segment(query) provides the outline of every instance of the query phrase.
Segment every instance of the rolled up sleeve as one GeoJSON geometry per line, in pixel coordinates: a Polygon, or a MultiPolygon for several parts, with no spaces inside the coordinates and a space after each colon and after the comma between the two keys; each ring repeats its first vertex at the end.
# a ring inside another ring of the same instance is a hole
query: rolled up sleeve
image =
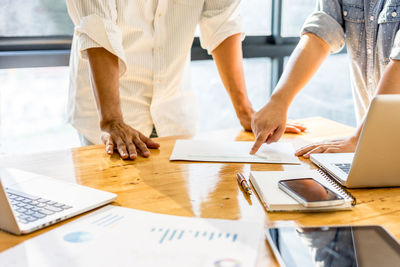
{"type": "Polygon", "coordinates": [[[399,60],[400,60],[400,29],[396,34],[393,45],[390,55],[390,59],[399,60]]]}
{"type": "Polygon", "coordinates": [[[227,38],[233,35],[241,33],[242,39],[243,40],[245,36],[242,24],[242,19],[239,13],[238,7],[240,2],[239,0],[206,0],[203,9],[200,21],[200,28],[201,34],[200,38],[202,47],[207,50],[209,54],[223,42],[227,38]]]}
{"type": "Polygon", "coordinates": [[[67,0],[67,5],[69,14],[75,26],[75,36],[77,39],[81,57],[87,60],[87,49],[91,48],[102,47],[119,58],[119,72],[121,76],[125,73],[127,64],[125,54],[122,43],[122,33],[116,22],[117,18],[116,2],[113,0],[100,0],[96,1],[92,0],[67,0]]]}
{"type": "Polygon", "coordinates": [[[307,18],[302,28],[301,33],[302,35],[306,33],[311,33],[316,35],[328,43],[331,49],[331,53],[336,53],[343,49],[345,42],[345,36],[343,24],[342,11],[341,4],[336,0],[317,0],[317,7],[315,11],[307,18]]]}

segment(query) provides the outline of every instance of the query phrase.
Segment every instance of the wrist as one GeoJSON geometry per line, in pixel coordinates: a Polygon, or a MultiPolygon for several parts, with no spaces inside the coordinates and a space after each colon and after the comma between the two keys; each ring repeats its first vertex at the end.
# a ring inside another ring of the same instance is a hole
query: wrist
{"type": "Polygon", "coordinates": [[[350,138],[352,141],[357,143],[359,138],[360,138],[360,137],[362,130],[363,127],[361,125],[354,133],[354,134],[350,136],[350,138]]]}
{"type": "Polygon", "coordinates": [[[122,115],[110,115],[106,116],[102,116],[102,118],[100,120],[100,129],[102,129],[102,130],[106,127],[113,124],[118,123],[119,123],[123,122],[123,118],[122,115]]]}
{"type": "Polygon", "coordinates": [[[272,102],[276,105],[278,105],[286,111],[288,110],[292,100],[289,96],[285,94],[280,92],[281,91],[277,91],[271,95],[270,102],[272,102]]]}
{"type": "Polygon", "coordinates": [[[247,102],[242,103],[234,106],[236,113],[239,116],[237,117],[246,116],[252,116],[254,113],[254,109],[253,109],[251,104],[248,100],[247,102]]]}

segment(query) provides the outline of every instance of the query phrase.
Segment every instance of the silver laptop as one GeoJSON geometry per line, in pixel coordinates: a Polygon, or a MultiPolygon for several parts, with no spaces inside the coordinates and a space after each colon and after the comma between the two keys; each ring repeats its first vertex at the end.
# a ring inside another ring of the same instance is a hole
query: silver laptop
{"type": "Polygon", "coordinates": [[[365,123],[355,153],[333,153],[311,154],[310,158],[312,162],[328,173],[340,183],[349,188],[378,187],[385,187],[400,186],[400,100],[400,95],[378,95],[373,100],[370,106],[365,123]]]}
{"type": "Polygon", "coordinates": [[[26,234],[82,213],[111,202],[116,199],[116,195],[112,193],[102,191],[79,185],[36,174],[15,169],[0,169],[0,229],[17,235],[26,234]]]}

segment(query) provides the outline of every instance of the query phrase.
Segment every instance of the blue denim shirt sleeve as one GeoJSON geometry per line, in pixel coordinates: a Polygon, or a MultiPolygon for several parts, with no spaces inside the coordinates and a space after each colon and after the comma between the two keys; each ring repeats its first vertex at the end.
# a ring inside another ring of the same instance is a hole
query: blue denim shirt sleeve
{"type": "Polygon", "coordinates": [[[331,49],[331,53],[335,53],[340,51],[344,47],[345,43],[345,37],[343,25],[342,10],[341,4],[341,0],[317,0],[317,6],[315,11],[309,16],[304,24],[302,29],[301,34],[312,33],[316,35],[322,39],[329,44],[331,49]]]}
{"type": "Polygon", "coordinates": [[[400,60],[400,29],[396,34],[393,45],[390,55],[390,58],[396,60],[400,60]]]}

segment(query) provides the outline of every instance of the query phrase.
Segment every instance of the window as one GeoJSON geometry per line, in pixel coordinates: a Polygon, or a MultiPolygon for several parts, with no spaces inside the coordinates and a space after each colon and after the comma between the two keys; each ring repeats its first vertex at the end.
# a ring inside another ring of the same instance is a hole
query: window
{"type": "MultiPolygon", "coordinates": [[[[211,60],[205,60],[203,61],[194,61],[191,63],[192,73],[192,87],[197,92],[199,107],[199,131],[203,132],[221,129],[234,128],[241,127],[236,115],[234,109],[227,93],[218,74],[215,62],[211,60]]],[[[271,67],[270,60],[266,58],[253,58],[244,60],[244,69],[249,97],[254,109],[258,110],[265,104],[269,96],[270,90],[270,69],[271,67]]]]}
{"type": "Polygon", "coordinates": [[[12,37],[29,36],[42,36],[65,35],[71,35],[73,32],[73,25],[67,13],[66,3],[65,0],[2,0],[0,8],[0,36],[12,37]]]}
{"type": "Polygon", "coordinates": [[[354,126],[356,125],[356,121],[352,96],[352,91],[350,85],[350,72],[348,59],[346,54],[336,54],[327,58],[317,73],[306,87],[297,95],[290,108],[288,116],[294,119],[315,116],[321,116],[349,125],[354,126]]]}
{"type": "Polygon", "coordinates": [[[307,17],[311,14],[314,9],[316,1],[314,0],[282,0],[282,36],[287,37],[295,36],[299,36],[302,26],[307,17]]]}
{"type": "Polygon", "coordinates": [[[2,82],[0,93],[0,105],[1,109],[0,113],[1,133],[1,152],[9,154],[25,153],[38,151],[53,150],[80,146],[79,140],[75,131],[65,120],[65,115],[67,98],[68,78],[68,67],[46,67],[48,68],[8,69],[0,70],[0,79],[2,82]]]}
{"type": "Polygon", "coordinates": [[[246,32],[246,35],[271,35],[271,9],[269,0],[245,0],[241,2],[240,9],[243,19],[244,28],[246,32]]]}

